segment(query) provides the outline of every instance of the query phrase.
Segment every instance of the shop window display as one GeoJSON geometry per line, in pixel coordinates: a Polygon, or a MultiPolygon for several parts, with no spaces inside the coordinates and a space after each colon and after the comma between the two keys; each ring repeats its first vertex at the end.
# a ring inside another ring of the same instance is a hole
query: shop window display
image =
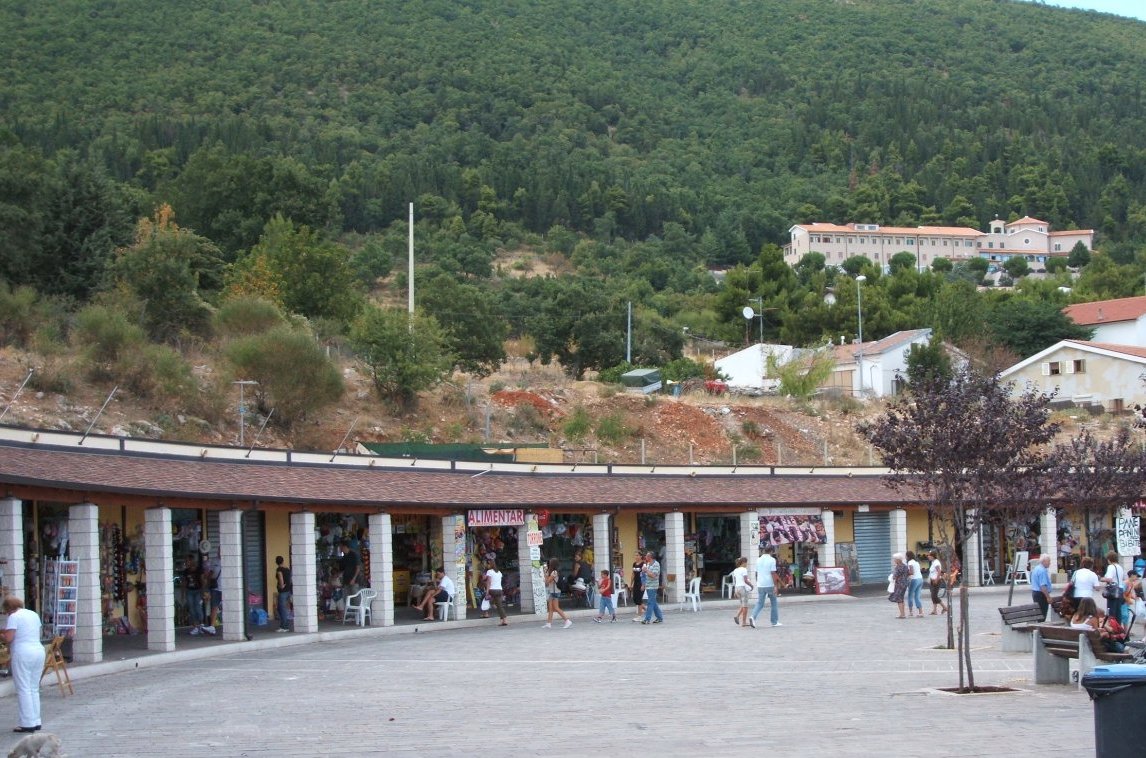
{"type": "Polygon", "coordinates": [[[369,587],[370,557],[368,534],[363,524],[365,517],[358,515],[336,514],[317,514],[315,530],[316,548],[316,579],[320,618],[340,619],[348,588],[343,586],[342,565],[339,547],[345,542],[350,550],[357,554],[360,566],[357,584],[359,589],[369,587]]]}
{"type": "Polygon", "coordinates": [[[430,524],[431,520],[423,516],[394,516],[392,522],[393,580],[394,601],[396,605],[415,601],[410,592],[412,586],[422,586],[431,580],[431,559],[432,545],[430,524]]]}
{"type": "Polygon", "coordinates": [[[643,554],[651,550],[663,564],[664,561],[664,548],[666,540],[665,533],[665,518],[663,514],[638,514],[637,523],[638,528],[637,541],[638,553],[643,554]]]}
{"type": "Polygon", "coordinates": [[[493,560],[503,575],[502,581],[504,602],[508,606],[517,605],[520,601],[520,576],[518,556],[518,542],[519,526],[503,526],[499,527],[479,527],[471,529],[469,534],[470,544],[469,580],[473,590],[473,600],[479,605],[483,598],[481,580],[486,570],[486,561],[493,560]]]}
{"type": "MultiPolygon", "coordinates": [[[[183,574],[189,560],[198,565],[200,558],[200,550],[204,540],[203,525],[200,511],[193,509],[173,509],[171,514],[172,528],[172,553],[175,572],[175,627],[191,626],[191,601],[183,574]]],[[[201,591],[197,589],[191,591],[201,596],[201,591]]]]}
{"type": "Polygon", "coordinates": [[[100,571],[101,617],[104,635],[119,635],[146,632],[147,628],[146,594],[143,526],[138,524],[130,534],[126,534],[119,523],[109,522],[100,525],[99,539],[100,551],[100,571]],[[138,627],[131,623],[131,610],[134,605],[138,627]]]}
{"type": "Polygon", "coordinates": [[[722,517],[697,516],[696,521],[696,532],[685,537],[686,565],[689,569],[687,579],[700,575],[704,584],[718,588],[722,576],[729,574],[735,567],[735,561],[740,555],[740,542],[739,519],[735,517],[722,517]],[[690,547],[693,547],[693,555],[690,561],[690,547]]]}
{"type": "Polygon", "coordinates": [[[543,539],[542,552],[543,560],[558,559],[559,587],[563,593],[570,593],[577,587],[592,588],[594,581],[593,571],[594,553],[592,527],[589,517],[577,515],[550,516],[544,525],[539,521],[543,539]]]}

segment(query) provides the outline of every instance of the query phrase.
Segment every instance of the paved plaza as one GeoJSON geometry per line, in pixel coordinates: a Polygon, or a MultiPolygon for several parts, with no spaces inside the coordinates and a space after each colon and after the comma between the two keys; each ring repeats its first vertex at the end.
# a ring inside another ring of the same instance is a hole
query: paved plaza
{"type": "MultiPolygon", "coordinates": [[[[781,597],[781,627],[738,628],[731,601],[706,602],[700,614],[665,607],[665,624],[645,626],[631,622],[633,607],[623,608],[617,623],[595,624],[587,611],[575,612],[573,627],[545,629],[531,617],[511,617],[510,627],[498,628],[495,619],[326,634],[310,645],[293,635],[259,635],[254,641],[190,647],[178,653],[113,660],[90,666],[71,666],[77,695],[63,698],[47,677],[43,689],[44,728],[60,736],[67,756],[313,756],[400,753],[411,755],[647,755],[726,756],[770,754],[790,756],[998,756],[1018,753],[1078,758],[1094,752],[1092,707],[1085,692],[1073,686],[1033,686],[1030,654],[1000,652],[998,607],[1006,604],[1006,588],[972,589],[976,683],[1020,688],[1009,694],[954,696],[936,690],[958,684],[956,653],[935,648],[946,638],[943,616],[900,620],[884,596],[781,597]]],[[[15,700],[8,682],[3,707],[15,726],[15,700]]],[[[0,751],[5,754],[18,735],[4,731],[0,751]]],[[[1029,590],[1018,587],[1014,603],[1029,603],[1029,590]]]]}

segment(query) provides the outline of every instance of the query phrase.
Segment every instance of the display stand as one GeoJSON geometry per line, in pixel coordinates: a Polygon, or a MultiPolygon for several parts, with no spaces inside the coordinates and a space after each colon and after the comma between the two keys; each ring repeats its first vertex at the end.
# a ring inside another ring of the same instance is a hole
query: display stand
{"type": "Polygon", "coordinates": [[[78,561],[66,560],[58,561],[56,592],[55,636],[74,637],[77,621],[78,585],[78,561]]]}
{"type": "Polygon", "coordinates": [[[44,606],[44,621],[53,631],[52,636],[72,637],[75,633],[77,618],[78,588],[78,561],[70,560],[45,559],[44,574],[46,587],[52,588],[46,594],[44,606]]]}

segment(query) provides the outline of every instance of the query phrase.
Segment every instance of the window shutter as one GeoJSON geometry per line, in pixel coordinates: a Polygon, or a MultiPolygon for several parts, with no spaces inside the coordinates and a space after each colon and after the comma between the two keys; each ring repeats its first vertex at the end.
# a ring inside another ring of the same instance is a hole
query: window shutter
{"type": "Polygon", "coordinates": [[[1047,363],[1043,363],[1041,367],[1041,372],[1043,376],[1050,376],[1050,366],[1049,362],[1047,363]]]}

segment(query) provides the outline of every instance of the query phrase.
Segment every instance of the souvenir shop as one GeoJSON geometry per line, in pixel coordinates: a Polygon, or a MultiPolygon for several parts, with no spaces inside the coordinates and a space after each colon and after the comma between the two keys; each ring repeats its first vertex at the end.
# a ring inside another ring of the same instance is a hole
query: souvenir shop
{"type": "MultiPolygon", "coordinates": [[[[43,501],[34,501],[24,515],[25,549],[25,576],[24,601],[26,606],[40,615],[47,636],[58,633],[67,634],[68,629],[57,629],[57,622],[65,619],[56,619],[58,608],[56,599],[61,577],[60,567],[68,563],[69,553],[69,505],[43,501]]],[[[70,627],[74,630],[74,619],[70,627]]]]}
{"type": "MultiPolygon", "coordinates": [[[[783,581],[788,582],[800,590],[815,591],[815,569],[818,564],[817,548],[826,543],[827,537],[822,518],[817,514],[777,514],[773,512],[761,512],[760,517],[760,543],[762,547],[771,546],[775,549],[777,572],[783,581]]],[[[886,559],[890,562],[890,553],[886,559]]]]}
{"type": "MultiPolygon", "coordinates": [[[[735,567],[735,563],[740,554],[740,519],[738,515],[696,514],[692,517],[693,530],[685,534],[685,549],[686,581],[695,576],[702,576],[702,586],[707,590],[714,590],[720,587],[722,577],[730,574],[735,567]]],[[[755,556],[745,556],[753,560],[755,556]]]]}
{"type": "Polygon", "coordinates": [[[541,558],[544,564],[555,557],[559,562],[558,572],[563,592],[588,596],[596,578],[593,573],[594,559],[594,543],[591,517],[583,514],[551,514],[541,510],[538,514],[538,526],[542,534],[541,558]]]}
{"type": "Polygon", "coordinates": [[[525,528],[525,511],[520,509],[469,510],[466,515],[467,529],[467,543],[466,547],[468,558],[467,582],[469,591],[469,600],[476,608],[482,601],[481,578],[485,575],[487,561],[493,561],[502,575],[503,598],[507,607],[517,606],[520,602],[520,592],[519,539],[523,537],[525,528]]]}
{"type": "Polygon", "coordinates": [[[442,564],[441,518],[415,515],[392,515],[392,546],[393,558],[392,579],[395,607],[408,605],[414,598],[410,589],[429,585],[433,580],[433,569],[442,564]]]}
{"type": "Polygon", "coordinates": [[[341,544],[346,542],[350,551],[357,554],[361,566],[357,583],[359,588],[369,587],[370,567],[370,552],[366,514],[317,513],[315,517],[316,577],[319,618],[341,619],[346,595],[343,585],[341,544]]]}

